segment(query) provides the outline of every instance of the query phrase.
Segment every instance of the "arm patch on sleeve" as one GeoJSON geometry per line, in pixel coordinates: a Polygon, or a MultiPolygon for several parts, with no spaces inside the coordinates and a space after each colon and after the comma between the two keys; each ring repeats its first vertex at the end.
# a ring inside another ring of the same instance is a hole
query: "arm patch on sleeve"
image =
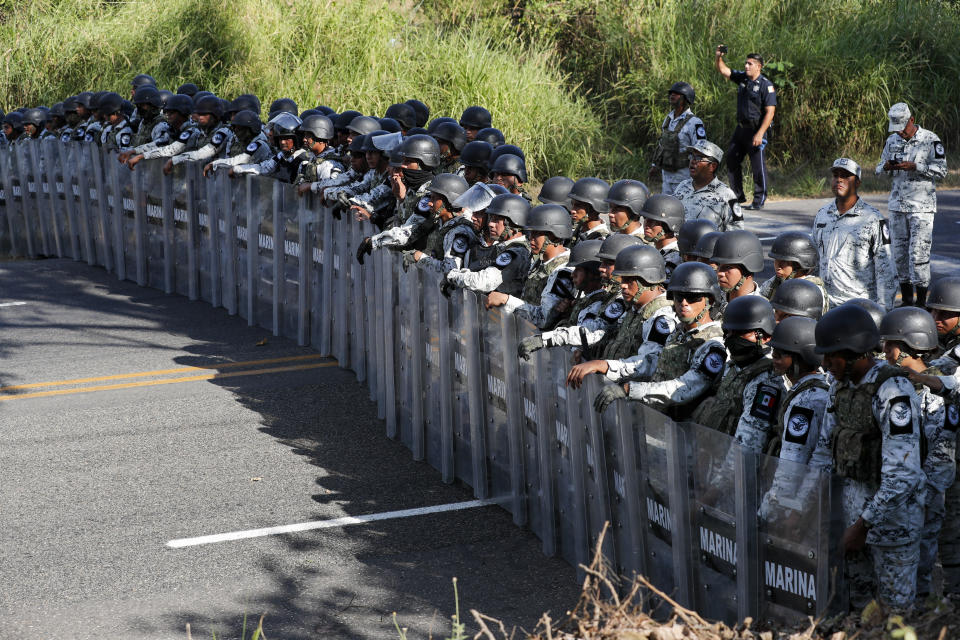
{"type": "Polygon", "coordinates": [[[800,444],[805,444],[808,437],[809,430],[812,423],[814,414],[813,410],[805,407],[795,407],[791,410],[789,418],[784,426],[784,441],[800,444]]]}
{"type": "MultiPolygon", "coordinates": [[[[257,151],[258,149],[258,144],[255,142],[251,142],[251,143],[247,145],[246,150],[247,153],[251,154],[257,151]]],[[[215,142],[214,142],[214,144],[220,144],[215,142]]]]}
{"type": "Polygon", "coordinates": [[[895,398],[890,402],[889,409],[889,415],[890,431],[891,435],[900,435],[911,434],[913,431],[913,420],[911,404],[909,396],[900,396],[895,398]]]}
{"type": "Polygon", "coordinates": [[[945,151],[943,146],[941,142],[937,141],[934,146],[935,158],[940,159],[945,157],[945,151]]]}
{"type": "Polygon", "coordinates": [[[721,347],[712,347],[703,360],[699,368],[700,371],[709,377],[714,378],[718,376],[723,371],[726,358],[725,350],[721,347]]]}
{"type": "Polygon", "coordinates": [[[190,139],[190,135],[191,135],[190,131],[184,131],[179,135],[178,140],[182,142],[186,142],[190,139]]]}
{"type": "Polygon", "coordinates": [[[696,135],[698,139],[706,139],[705,127],[701,124],[696,127],[696,135]]]}
{"type": "Polygon", "coordinates": [[[495,260],[495,265],[502,270],[504,268],[508,266],[512,263],[514,259],[514,255],[508,251],[504,251],[497,256],[495,260]]]}
{"type": "Polygon", "coordinates": [[[454,238],[451,249],[452,253],[460,255],[465,254],[469,248],[469,244],[466,238],[462,235],[459,235],[454,238]]]}
{"type": "Polygon", "coordinates": [[[213,135],[212,140],[212,144],[218,146],[223,143],[225,136],[223,132],[218,131],[213,135]]]}
{"type": "Polygon", "coordinates": [[[602,316],[610,322],[618,320],[625,312],[625,305],[619,300],[615,300],[604,308],[602,316]]]}
{"type": "Polygon", "coordinates": [[[779,405],[781,391],[777,386],[766,384],[761,384],[757,390],[751,410],[751,415],[766,421],[772,421],[776,415],[777,409],[779,405]]]}
{"type": "Polygon", "coordinates": [[[656,317],[647,339],[657,344],[664,345],[667,339],[672,332],[672,328],[666,316],[661,315],[656,317]]]}
{"type": "Polygon", "coordinates": [[[884,218],[880,222],[880,227],[881,237],[883,244],[888,245],[892,242],[891,241],[888,223],[884,218]]]}
{"type": "Polygon", "coordinates": [[[945,418],[944,425],[947,430],[952,432],[956,432],[960,423],[960,408],[955,404],[947,404],[945,412],[945,418]]]}
{"type": "Polygon", "coordinates": [[[573,298],[574,296],[575,289],[572,282],[572,276],[569,272],[563,271],[556,274],[551,292],[553,294],[563,298],[573,298]]]}

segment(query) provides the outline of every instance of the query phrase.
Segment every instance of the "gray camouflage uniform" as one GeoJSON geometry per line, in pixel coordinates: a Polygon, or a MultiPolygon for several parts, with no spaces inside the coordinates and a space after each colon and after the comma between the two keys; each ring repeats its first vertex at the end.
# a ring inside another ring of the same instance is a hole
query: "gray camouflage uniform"
{"type": "Polygon", "coordinates": [[[177,165],[185,162],[210,160],[225,153],[235,135],[227,124],[219,124],[208,131],[200,130],[200,136],[197,140],[195,149],[179,153],[171,158],[173,164],[177,165]]]}
{"type": "Polygon", "coordinates": [[[430,268],[443,274],[453,269],[459,269],[467,266],[465,260],[471,247],[477,244],[479,240],[470,221],[456,216],[441,225],[436,231],[443,236],[442,248],[443,254],[441,259],[424,253],[418,263],[426,268],[430,268]]]}
{"type": "Polygon", "coordinates": [[[150,159],[164,157],[172,157],[185,152],[194,150],[198,148],[198,144],[202,137],[202,132],[196,124],[188,120],[177,133],[171,133],[171,137],[175,136],[174,140],[168,144],[160,146],[153,142],[147,143],[135,149],[135,153],[143,154],[144,159],[150,159]]]}
{"type": "Polygon", "coordinates": [[[931,131],[918,127],[914,135],[906,141],[894,132],[888,137],[879,162],[875,170],[876,174],[892,173],[892,186],[888,204],[893,251],[900,281],[927,288],[930,281],[930,258],[933,220],[937,206],[935,190],[935,183],[946,175],[947,169],[944,147],[939,138],[931,131]],[[916,170],[884,172],[883,165],[894,156],[903,162],[910,161],[916,163],[916,170]]]}
{"type": "Polygon", "coordinates": [[[341,174],[344,170],[343,165],[338,161],[338,157],[334,148],[328,148],[319,154],[313,156],[307,161],[301,164],[295,184],[307,183],[311,183],[311,190],[313,190],[313,184],[341,174]]]}
{"type": "Polygon", "coordinates": [[[423,183],[416,191],[410,189],[403,201],[397,203],[397,213],[395,219],[398,224],[377,234],[372,237],[372,246],[374,250],[383,247],[403,247],[409,244],[416,234],[431,224],[435,218],[430,212],[428,198],[430,181],[423,183]]]}
{"type": "Polygon", "coordinates": [[[853,298],[866,298],[879,302],[888,310],[893,308],[897,287],[896,276],[889,250],[890,239],[886,221],[878,210],[866,203],[862,198],[858,198],[856,204],[840,217],[834,200],[821,208],[816,215],[812,231],[812,236],[819,255],[820,274],[826,288],[831,308],[853,298]]]}
{"type": "Polygon", "coordinates": [[[547,346],[573,346],[579,348],[584,348],[598,343],[606,334],[609,329],[621,325],[627,314],[627,305],[619,294],[611,294],[600,288],[604,295],[594,294],[599,300],[589,306],[597,308],[593,314],[588,314],[580,324],[572,326],[559,327],[551,331],[544,332],[541,336],[547,346]]]}
{"type": "Polygon", "coordinates": [[[122,152],[131,149],[134,135],[133,131],[128,121],[124,119],[116,125],[109,125],[104,128],[101,133],[101,146],[104,151],[122,152]]]}
{"type": "Polygon", "coordinates": [[[545,326],[548,318],[552,317],[553,310],[562,300],[571,298],[575,291],[572,282],[572,275],[573,269],[565,266],[570,254],[566,249],[564,252],[543,263],[548,274],[539,296],[539,304],[525,302],[522,298],[511,295],[503,306],[506,311],[517,315],[528,320],[542,330],[545,326]]]}
{"type": "MultiPolygon", "coordinates": [[[[688,153],[687,147],[691,146],[699,139],[706,139],[705,127],[703,121],[693,114],[688,107],[677,117],[672,109],[666,116],[661,126],[661,130],[675,131],[678,124],[689,116],[679,132],[679,151],[682,156],[688,153]]],[[[675,171],[661,169],[662,181],[662,193],[668,195],[675,195],[675,190],[680,183],[689,178],[689,168],[681,168],[675,171]]]]}
{"type": "MultiPolygon", "coordinates": [[[[605,377],[612,382],[621,383],[630,380],[645,380],[650,378],[656,369],[659,358],[667,339],[674,333],[680,323],[671,304],[658,309],[647,319],[643,323],[641,334],[643,340],[636,354],[627,358],[616,360],[606,360],[608,368],[605,377]]],[[[657,297],[665,299],[665,293],[657,297]]]]}
{"type": "MultiPolygon", "coordinates": [[[[261,131],[244,147],[240,148],[241,143],[231,131],[232,138],[227,142],[227,151],[228,157],[221,158],[213,161],[211,166],[215,170],[221,168],[232,168],[237,169],[245,165],[249,167],[259,165],[271,159],[273,152],[269,144],[266,134],[261,131]]],[[[199,153],[202,149],[193,153],[199,153]]],[[[253,169],[249,172],[254,173],[253,169]]]]}
{"type": "MultiPolygon", "coordinates": [[[[848,527],[861,517],[870,525],[867,534],[867,547],[864,551],[847,555],[846,572],[852,609],[862,609],[878,590],[880,599],[887,605],[904,608],[912,605],[915,600],[921,533],[924,519],[923,509],[925,480],[920,457],[921,402],[907,378],[896,376],[888,379],[877,389],[872,400],[872,418],[881,433],[881,476],[879,482],[844,478],[842,494],[844,525],[848,527]]],[[[833,469],[832,437],[836,426],[834,405],[825,414],[817,446],[811,457],[811,465],[829,471],[833,469]]],[[[884,364],[877,361],[856,386],[875,382],[884,364]]],[[[851,384],[834,382],[830,390],[831,404],[835,402],[838,389],[851,384]]]]}
{"type": "Polygon", "coordinates": [[[235,164],[233,168],[235,174],[249,174],[270,177],[284,181],[292,182],[299,172],[300,165],[308,161],[311,153],[301,148],[295,148],[291,153],[280,151],[258,162],[235,164]]]}
{"type": "Polygon", "coordinates": [[[658,248],[665,261],[665,269],[668,283],[672,276],[674,269],[683,262],[682,256],[679,252],[678,242],[674,239],[669,242],[661,248],[658,248]]]}
{"type": "Polygon", "coordinates": [[[717,226],[719,231],[726,231],[736,229],[744,229],[744,222],[742,210],[735,193],[725,184],[715,177],[710,183],[700,189],[695,189],[692,178],[688,178],[679,183],[673,193],[683,204],[685,213],[684,220],[704,219],[714,222],[717,226]]]}
{"type": "Polygon", "coordinates": [[[469,268],[454,269],[447,273],[446,279],[452,283],[461,287],[484,293],[496,290],[513,295],[518,295],[522,288],[522,280],[529,267],[530,253],[528,240],[521,235],[502,242],[495,243],[495,252],[482,261],[469,268]]]}

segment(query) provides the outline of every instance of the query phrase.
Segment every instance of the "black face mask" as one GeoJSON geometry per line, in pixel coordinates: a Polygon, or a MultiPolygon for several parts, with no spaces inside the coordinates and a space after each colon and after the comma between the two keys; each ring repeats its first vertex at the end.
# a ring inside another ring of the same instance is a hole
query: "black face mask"
{"type": "Polygon", "coordinates": [[[764,345],[760,342],[753,342],[745,338],[738,336],[732,336],[724,338],[724,343],[734,363],[740,366],[751,364],[764,355],[764,345]]]}
{"type": "Polygon", "coordinates": [[[425,183],[431,180],[434,177],[432,171],[420,169],[407,169],[402,169],[403,175],[403,180],[406,186],[411,189],[417,189],[425,183]]]}

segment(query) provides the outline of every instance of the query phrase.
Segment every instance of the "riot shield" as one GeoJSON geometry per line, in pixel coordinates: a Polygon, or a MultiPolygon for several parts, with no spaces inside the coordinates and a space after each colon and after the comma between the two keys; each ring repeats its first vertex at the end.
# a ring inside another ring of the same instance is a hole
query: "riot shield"
{"type": "Polygon", "coordinates": [[[248,249],[252,246],[253,278],[251,284],[254,309],[250,319],[251,324],[276,332],[275,288],[276,268],[278,261],[275,257],[277,249],[274,245],[275,222],[283,222],[275,219],[277,202],[274,196],[274,180],[252,175],[249,179],[248,238],[248,249]]]}
{"type": "Polygon", "coordinates": [[[298,345],[303,346],[310,344],[310,327],[311,307],[310,294],[313,289],[312,273],[314,268],[312,235],[310,228],[311,221],[306,198],[298,197],[294,186],[292,195],[294,199],[290,206],[296,211],[297,235],[297,305],[297,339],[298,345]]]}
{"type": "Polygon", "coordinates": [[[300,313],[300,273],[301,241],[299,219],[299,200],[292,185],[276,181],[276,189],[282,214],[282,224],[276,225],[275,233],[283,248],[280,258],[280,267],[277,280],[280,284],[281,307],[280,312],[280,334],[294,340],[299,340],[301,322],[300,313]]]}
{"type": "Polygon", "coordinates": [[[422,300],[421,336],[423,357],[419,387],[421,391],[421,411],[424,423],[426,460],[434,468],[442,472],[444,468],[444,445],[448,442],[443,430],[442,405],[449,395],[449,378],[444,378],[443,373],[449,374],[449,362],[445,372],[441,366],[441,354],[440,341],[449,335],[440,318],[441,295],[439,290],[440,274],[432,269],[411,266],[410,271],[420,271],[419,294],[422,300]]]}
{"type": "Polygon", "coordinates": [[[83,143],[89,164],[89,174],[93,178],[90,182],[90,204],[97,212],[99,220],[98,239],[102,245],[107,270],[115,272],[120,280],[125,278],[125,267],[123,259],[122,242],[118,248],[115,222],[111,217],[104,171],[102,166],[99,148],[96,144],[88,143],[83,143]]]}
{"type": "MultiPolygon", "coordinates": [[[[161,169],[162,164],[157,162],[158,168],[145,174],[144,182],[149,212],[159,212],[162,232],[162,271],[165,290],[171,290],[195,300],[198,296],[199,267],[201,263],[208,265],[204,273],[209,277],[210,259],[209,217],[198,212],[197,191],[203,191],[207,181],[201,178],[201,163],[181,163],[174,168],[170,176],[164,176],[161,169]],[[205,223],[206,234],[198,229],[201,218],[205,223]],[[200,237],[207,241],[200,244],[200,237]],[[202,253],[198,256],[198,245],[202,253]]],[[[206,299],[212,301],[212,295],[206,299]]]]}
{"type": "MultiPolygon", "coordinates": [[[[333,321],[334,317],[333,302],[334,298],[335,274],[339,267],[339,257],[336,253],[334,227],[336,222],[331,213],[329,208],[321,205],[318,197],[314,196],[314,202],[316,207],[319,226],[317,240],[320,247],[320,257],[322,264],[322,268],[318,282],[319,286],[317,298],[320,310],[319,319],[319,338],[318,349],[322,355],[331,355],[333,351],[333,321]]],[[[387,307],[387,313],[391,309],[387,307]]]]}
{"type": "MultiPolygon", "coordinates": [[[[165,264],[167,255],[164,241],[165,229],[165,213],[162,203],[162,160],[147,160],[140,162],[132,172],[126,166],[119,169],[124,181],[128,175],[132,183],[135,223],[138,233],[139,245],[136,250],[145,256],[145,273],[148,285],[172,294],[172,278],[165,278],[165,264]]],[[[178,166],[174,172],[182,172],[182,166],[178,166]]]]}
{"type": "MultiPolygon", "coordinates": [[[[519,394],[522,414],[521,427],[519,432],[523,459],[523,484],[525,493],[526,520],[531,528],[543,541],[554,534],[544,531],[544,493],[541,488],[542,460],[545,452],[540,442],[544,431],[549,425],[542,410],[539,380],[547,377],[538,374],[537,359],[527,360],[519,359],[516,348],[510,354],[504,348],[504,359],[512,358],[516,364],[519,381],[519,394]]],[[[516,331],[517,343],[527,337],[541,333],[537,327],[525,319],[516,319],[516,331]]],[[[552,516],[552,508],[547,508],[548,517],[552,516]]]]}
{"type": "Polygon", "coordinates": [[[486,400],[485,393],[487,386],[485,381],[484,372],[481,317],[483,317],[482,304],[475,292],[462,289],[463,309],[462,329],[460,339],[464,344],[465,360],[469,393],[466,398],[468,410],[466,428],[469,432],[470,475],[475,497],[486,500],[490,495],[487,462],[486,429],[486,400]]]}
{"type": "Polygon", "coordinates": [[[17,256],[16,245],[14,234],[16,227],[12,219],[8,214],[8,206],[5,188],[6,183],[5,172],[3,166],[6,162],[6,145],[0,148],[0,255],[5,256],[17,256]]]}
{"type": "Polygon", "coordinates": [[[323,355],[329,355],[330,338],[329,334],[330,326],[329,307],[325,307],[325,298],[329,293],[324,284],[329,277],[331,257],[324,244],[326,235],[327,219],[326,210],[319,206],[317,197],[312,194],[303,196],[310,220],[309,230],[311,239],[312,255],[311,282],[311,315],[310,322],[312,346],[323,355]]]}
{"type": "MultiPolygon", "coordinates": [[[[222,303],[231,315],[239,314],[246,318],[246,307],[249,289],[248,285],[246,211],[246,178],[230,179],[225,172],[218,172],[217,177],[221,192],[227,194],[223,197],[224,207],[223,223],[211,228],[211,270],[215,269],[217,257],[213,247],[217,245],[220,249],[219,261],[222,303]]],[[[215,276],[211,274],[211,290],[215,289],[213,282],[215,276]]]]}
{"type": "Polygon", "coordinates": [[[60,150],[61,144],[57,138],[47,138],[40,141],[39,146],[41,175],[43,182],[42,186],[49,211],[50,219],[50,229],[53,237],[56,254],[60,257],[67,257],[79,259],[79,242],[71,219],[66,210],[63,168],[61,162],[60,150]]]}
{"type": "Polygon", "coordinates": [[[382,292],[384,308],[383,312],[384,364],[384,382],[383,387],[385,391],[384,412],[387,437],[396,438],[398,434],[398,428],[397,385],[395,377],[396,342],[398,341],[398,332],[396,328],[397,289],[396,285],[397,281],[393,273],[391,256],[386,252],[379,252],[382,266],[383,284],[382,292]]]}
{"type": "MultiPolygon", "coordinates": [[[[414,395],[419,392],[419,380],[414,381],[414,367],[419,371],[420,362],[415,362],[414,353],[419,350],[419,305],[418,274],[416,270],[403,270],[395,265],[394,254],[384,249],[383,252],[390,256],[390,268],[396,276],[398,296],[395,307],[396,327],[395,355],[394,364],[397,389],[397,401],[398,435],[401,442],[414,452],[414,395]],[[418,332],[417,338],[413,333],[415,327],[418,332]]],[[[422,435],[417,442],[422,445],[422,435]]],[[[421,403],[417,402],[418,410],[421,403]]],[[[341,264],[341,270],[346,265],[341,264]]]]}
{"type": "Polygon", "coordinates": [[[98,203],[93,195],[96,185],[95,176],[92,166],[90,154],[85,144],[79,142],[69,143],[71,164],[75,168],[76,176],[76,189],[78,213],[82,218],[82,223],[85,227],[89,241],[87,256],[87,261],[90,266],[97,264],[103,266],[109,273],[112,268],[111,258],[107,245],[104,241],[104,231],[98,203]]]}
{"type": "MultiPolygon", "coordinates": [[[[380,303],[379,292],[380,267],[381,263],[374,260],[364,272],[363,277],[363,287],[360,302],[364,310],[363,316],[365,355],[365,366],[365,373],[364,378],[367,382],[371,400],[376,401],[380,392],[381,384],[378,369],[380,346],[377,342],[377,308],[380,303]]],[[[375,228],[368,220],[358,225],[358,233],[360,239],[373,235],[375,228]]]]}
{"type": "Polygon", "coordinates": [[[31,156],[32,143],[26,142],[13,145],[16,170],[19,178],[15,193],[19,193],[22,215],[24,220],[28,250],[28,257],[33,258],[38,254],[43,255],[49,255],[45,241],[46,235],[42,217],[38,215],[39,209],[37,205],[36,184],[33,177],[33,170],[31,156]]]}
{"type": "Polygon", "coordinates": [[[199,298],[209,302],[214,306],[229,308],[225,296],[224,270],[228,263],[232,271],[234,263],[228,262],[221,252],[225,250],[222,230],[225,226],[226,210],[230,205],[231,190],[224,181],[230,178],[219,176],[222,172],[216,172],[207,179],[203,180],[199,188],[205,195],[201,202],[190,198],[185,214],[189,223],[188,234],[188,242],[191,246],[188,255],[188,268],[190,275],[189,291],[192,300],[199,298]]]}
{"type": "Polygon", "coordinates": [[[350,279],[350,272],[355,259],[347,220],[342,215],[340,219],[334,219],[335,247],[337,257],[335,261],[333,307],[334,311],[333,322],[333,353],[341,368],[350,368],[350,352],[349,335],[351,330],[349,325],[350,311],[348,307],[350,279]]]}
{"type": "Polygon", "coordinates": [[[78,163],[75,151],[80,145],[72,143],[58,143],[53,150],[59,157],[60,173],[62,182],[58,189],[62,209],[71,230],[70,240],[71,248],[75,260],[86,260],[90,265],[95,264],[89,226],[87,222],[87,211],[80,209],[79,194],[79,189],[77,181],[78,163]]]}
{"type": "MultiPolygon", "coordinates": [[[[371,271],[355,260],[350,260],[350,284],[347,290],[348,296],[348,309],[350,313],[350,366],[355,373],[359,382],[365,381],[367,376],[366,361],[366,331],[365,327],[366,317],[365,311],[367,274],[371,271]]],[[[361,225],[354,219],[349,211],[345,211],[343,215],[348,224],[352,240],[350,246],[358,247],[363,238],[361,225]]]]}
{"type": "Polygon", "coordinates": [[[43,256],[55,256],[56,247],[54,239],[55,235],[51,218],[48,194],[45,187],[46,183],[41,162],[41,149],[39,140],[32,139],[27,141],[19,147],[23,150],[26,166],[28,191],[27,195],[32,210],[33,220],[38,226],[37,231],[39,235],[43,256]]]}
{"type": "Polygon", "coordinates": [[[2,179],[3,201],[7,227],[9,231],[9,251],[14,258],[30,253],[27,248],[28,235],[23,216],[21,199],[19,193],[19,179],[16,175],[16,162],[12,148],[9,146],[0,148],[0,181],[2,179]],[[13,190],[16,186],[17,193],[13,190]]]}
{"type": "Polygon", "coordinates": [[[484,392],[485,414],[484,426],[489,488],[489,497],[509,509],[509,499],[512,494],[510,458],[508,396],[506,376],[502,348],[504,340],[504,322],[501,317],[502,311],[498,308],[488,310],[484,308],[485,296],[481,296],[479,301],[480,309],[480,320],[482,371],[482,387],[484,392]]]}

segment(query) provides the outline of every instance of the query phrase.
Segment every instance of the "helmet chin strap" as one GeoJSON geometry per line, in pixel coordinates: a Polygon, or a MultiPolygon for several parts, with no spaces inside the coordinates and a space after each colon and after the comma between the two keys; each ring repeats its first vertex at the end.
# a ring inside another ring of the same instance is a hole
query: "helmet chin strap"
{"type": "Polygon", "coordinates": [[[627,297],[626,295],[623,296],[625,301],[629,304],[637,300],[640,296],[649,291],[655,290],[661,285],[655,284],[651,285],[640,285],[636,293],[631,296],[627,297]]]}
{"type": "Polygon", "coordinates": [[[740,279],[733,287],[729,288],[721,287],[722,290],[726,293],[730,293],[738,290],[744,285],[746,280],[746,276],[742,275],[740,279]]]}
{"type": "Polygon", "coordinates": [[[709,309],[709,305],[705,305],[703,309],[695,317],[691,318],[687,318],[681,317],[680,319],[683,324],[688,325],[692,325],[700,322],[706,315],[709,309]]]}

